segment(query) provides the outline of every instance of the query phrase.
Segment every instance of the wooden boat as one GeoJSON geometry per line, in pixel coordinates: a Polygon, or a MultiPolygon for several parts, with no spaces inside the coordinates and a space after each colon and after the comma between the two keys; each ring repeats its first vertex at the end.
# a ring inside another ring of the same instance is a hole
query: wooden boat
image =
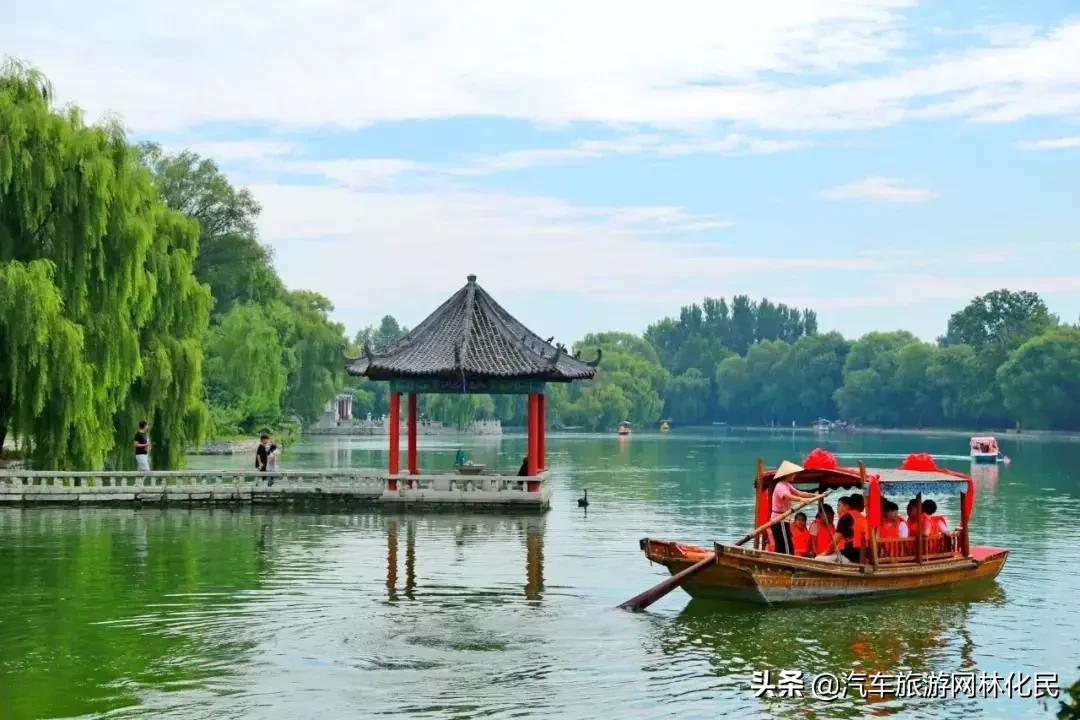
{"type": "MultiPolygon", "coordinates": [[[[823,602],[897,594],[993,579],[1002,570],[1009,550],[968,545],[968,527],[974,500],[974,483],[969,476],[935,467],[929,456],[910,456],[900,469],[868,470],[864,468],[806,467],[786,479],[805,490],[845,488],[863,490],[867,508],[868,546],[863,549],[862,563],[845,563],[769,552],[759,536],[753,549],[717,542],[712,549],[644,537],[639,543],[648,560],[665,565],[674,576],[715,552],[713,562],[687,578],[682,587],[694,597],[772,604],[823,602]],[[961,525],[950,533],[884,540],[880,537],[881,499],[885,494],[901,499],[914,497],[921,503],[923,495],[957,493],[961,496],[961,525]]],[[[775,470],[765,471],[759,464],[756,489],[756,526],[767,524],[775,470]]],[[[819,457],[832,456],[824,451],[815,451],[819,457]]]]}
{"type": "Polygon", "coordinates": [[[631,432],[631,425],[628,421],[624,421],[619,424],[617,431],[617,435],[629,435],[631,432]]]}

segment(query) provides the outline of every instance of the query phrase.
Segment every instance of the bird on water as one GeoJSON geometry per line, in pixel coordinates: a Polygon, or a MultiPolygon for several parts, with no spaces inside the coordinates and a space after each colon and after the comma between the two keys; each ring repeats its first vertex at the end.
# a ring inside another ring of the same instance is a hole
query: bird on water
{"type": "Polygon", "coordinates": [[[587,489],[583,489],[584,495],[580,498],[577,501],[578,506],[583,508],[588,507],[589,503],[587,493],[587,489]]]}

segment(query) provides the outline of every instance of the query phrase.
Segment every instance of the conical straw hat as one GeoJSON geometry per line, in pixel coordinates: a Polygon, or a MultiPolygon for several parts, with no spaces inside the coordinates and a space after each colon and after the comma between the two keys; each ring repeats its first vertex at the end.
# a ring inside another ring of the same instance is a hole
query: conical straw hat
{"type": "Polygon", "coordinates": [[[776,479],[801,472],[804,468],[785,459],[775,471],[773,477],[776,479]]]}

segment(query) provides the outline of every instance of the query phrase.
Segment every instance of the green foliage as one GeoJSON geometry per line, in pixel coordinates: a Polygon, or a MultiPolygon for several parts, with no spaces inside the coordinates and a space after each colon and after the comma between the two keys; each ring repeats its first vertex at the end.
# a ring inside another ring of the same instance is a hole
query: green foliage
{"type": "Polygon", "coordinates": [[[357,334],[354,341],[356,348],[362,352],[366,346],[375,353],[391,345],[406,335],[410,330],[400,325],[392,315],[387,315],[382,318],[378,327],[370,326],[361,329],[357,334]]]}
{"type": "Polygon", "coordinates": [[[200,246],[196,267],[196,276],[210,287],[215,300],[214,313],[219,316],[227,313],[234,304],[247,302],[264,303],[280,298],[284,293],[284,288],[272,266],[272,254],[270,248],[258,242],[255,227],[260,208],[248,189],[235,189],[213,161],[189,151],[167,156],[157,144],[145,143],[139,147],[143,161],[151,171],[162,197],[169,206],[199,222],[200,246]]]}
{"type": "Polygon", "coordinates": [[[1059,326],[1027,341],[1013,352],[996,373],[1006,406],[1026,427],[1080,429],[1080,329],[1059,326]]]}
{"type": "Polygon", "coordinates": [[[141,414],[153,415],[158,438],[168,438],[153,456],[158,465],[179,463],[183,444],[200,436],[205,422],[197,339],[205,326],[208,296],[189,271],[197,249],[197,237],[187,221],[163,206],[147,172],[118,125],[86,126],[77,110],[54,111],[49,104],[50,88],[39,73],[13,64],[0,73],[0,263],[6,282],[25,291],[28,297],[8,298],[0,324],[0,354],[19,354],[21,365],[0,371],[5,387],[0,402],[0,427],[9,426],[31,450],[32,463],[39,468],[100,467],[116,440],[132,433],[131,418],[141,414]],[[27,338],[44,333],[50,338],[28,358],[27,338]],[[40,313],[29,326],[17,328],[19,313],[40,313]]]}
{"type": "Polygon", "coordinates": [[[230,434],[239,430],[251,432],[262,426],[274,424],[281,416],[283,409],[282,401],[286,384],[286,369],[282,361],[284,349],[277,329],[267,320],[263,309],[253,304],[240,304],[233,307],[208,333],[205,346],[207,358],[207,396],[215,412],[215,433],[227,428],[230,434]]]}
{"type": "Polygon", "coordinates": [[[344,381],[344,361],[346,346],[343,326],[328,319],[333,306],[328,299],[318,293],[307,291],[290,292],[286,300],[291,316],[291,332],[285,336],[289,339],[288,349],[292,355],[291,371],[288,377],[284,401],[287,412],[298,416],[306,422],[312,422],[320,416],[327,402],[335,396],[344,381]]]}
{"type": "MultiPolygon", "coordinates": [[[[472,420],[493,417],[495,410],[495,404],[490,395],[448,394],[436,394],[423,397],[425,415],[436,421],[461,429],[472,420]]],[[[518,396],[517,401],[523,403],[522,399],[518,396]]]]}
{"type": "Polygon", "coordinates": [[[298,416],[307,423],[316,420],[342,386],[345,343],[343,327],[329,320],[332,305],[324,296],[308,291],[287,291],[273,267],[271,250],[258,241],[255,225],[260,208],[247,189],[235,189],[214,162],[187,151],[168,156],[155,144],[143,144],[140,154],[167,204],[199,223],[200,248],[194,270],[198,277],[210,286],[214,301],[214,324],[207,338],[208,393],[215,429],[252,431],[281,425],[288,416],[298,416]]]}
{"type": "Polygon", "coordinates": [[[1042,300],[1035,292],[998,290],[976,298],[963,309],[953,314],[949,319],[947,332],[942,342],[947,345],[967,344],[978,352],[993,345],[1008,351],[1017,347],[1030,338],[1041,333],[1058,322],[1051,314],[1042,300]]]}
{"type": "Polygon", "coordinates": [[[647,340],[631,334],[607,332],[588,335],[575,346],[577,350],[589,357],[599,347],[603,354],[597,379],[567,386],[557,385],[549,388],[549,405],[552,418],[567,425],[584,427],[593,430],[614,428],[620,421],[627,420],[637,424],[657,423],[663,406],[662,396],[670,380],[670,375],[660,364],[656,351],[647,340]]]}
{"type": "Polygon", "coordinates": [[[701,423],[706,419],[710,400],[711,384],[709,378],[705,376],[695,367],[691,367],[683,373],[671,379],[664,400],[664,415],[680,424],[689,425],[701,423]]]}

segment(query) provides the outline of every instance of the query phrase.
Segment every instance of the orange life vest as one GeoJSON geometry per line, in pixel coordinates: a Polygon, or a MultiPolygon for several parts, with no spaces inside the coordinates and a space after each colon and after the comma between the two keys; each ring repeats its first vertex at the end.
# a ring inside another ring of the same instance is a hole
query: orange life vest
{"type": "Polygon", "coordinates": [[[814,546],[815,554],[822,555],[828,553],[834,532],[834,528],[829,524],[815,520],[816,532],[814,535],[814,546]]]}
{"type": "Polygon", "coordinates": [[[810,531],[806,528],[801,528],[792,523],[790,527],[794,555],[799,556],[804,556],[809,552],[811,540],[810,531]]]}
{"type": "Polygon", "coordinates": [[[917,528],[917,523],[912,519],[910,518],[903,521],[908,527],[908,533],[909,537],[915,537],[918,535],[917,528]]]}
{"type": "Polygon", "coordinates": [[[845,513],[852,517],[853,523],[853,535],[850,541],[852,547],[856,549],[862,548],[866,544],[867,530],[867,522],[865,516],[860,512],[848,509],[845,513]]]}
{"type": "Polygon", "coordinates": [[[947,527],[947,522],[943,516],[939,515],[923,515],[923,522],[924,534],[929,535],[941,534],[942,521],[947,527]]]}
{"type": "Polygon", "coordinates": [[[884,519],[883,518],[879,533],[881,539],[899,539],[899,521],[891,522],[884,519]]]}

